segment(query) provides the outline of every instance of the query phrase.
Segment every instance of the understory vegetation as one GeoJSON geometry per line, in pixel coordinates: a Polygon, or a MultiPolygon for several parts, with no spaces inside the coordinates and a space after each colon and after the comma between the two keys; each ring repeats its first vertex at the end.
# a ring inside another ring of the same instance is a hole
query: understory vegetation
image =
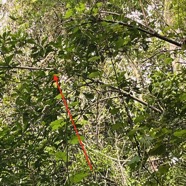
{"type": "Polygon", "coordinates": [[[8,0],[10,1],[0,1],[0,118],[0,185],[5,186],[75,186],[182,186],[186,185],[186,175],[185,171],[186,161],[186,67],[186,0],[104,0],[100,1],[92,0],[8,0]],[[89,168],[75,132],[69,118],[59,92],[53,79],[54,74],[59,77],[59,82],[94,170],[89,168]]]}

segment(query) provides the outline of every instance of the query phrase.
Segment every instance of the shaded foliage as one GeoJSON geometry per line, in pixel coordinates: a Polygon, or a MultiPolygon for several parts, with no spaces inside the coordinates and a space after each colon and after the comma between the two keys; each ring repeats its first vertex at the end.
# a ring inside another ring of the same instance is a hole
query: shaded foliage
{"type": "Polygon", "coordinates": [[[113,0],[100,2],[94,1],[43,1],[39,0],[27,1],[14,1],[6,5],[9,9],[9,20],[5,29],[0,37],[0,86],[1,90],[0,105],[2,111],[0,115],[0,182],[4,185],[155,185],[177,185],[177,176],[179,176],[181,185],[185,184],[183,169],[185,164],[185,148],[186,100],[185,51],[181,47],[185,32],[183,16],[184,12],[182,6],[172,1],[173,13],[179,17],[179,24],[167,25],[163,18],[163,1],[125,1],[113,0]],[[81,136],[94,167],[92,173],[89,169],[84,158],[57,89],[52,79],[54,74],[60,75],[60,83],[81,136]],[[172,63],[176,60],[181,64],[177,72],[173,71],[172,63]],[[173,43],[177,47],[171,51],[168,46],[173,43]]]}

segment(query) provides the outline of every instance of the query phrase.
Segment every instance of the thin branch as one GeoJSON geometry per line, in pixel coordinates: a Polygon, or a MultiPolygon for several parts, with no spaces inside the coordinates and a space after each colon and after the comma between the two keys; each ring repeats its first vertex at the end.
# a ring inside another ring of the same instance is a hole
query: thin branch
{"type": "MultiPolygon", "coordinates": [[[[141,26],[142,27],[136,27],[138,26],[128,24],[121,21],[116,21],[110,20],[99,18],[98,19],[94,18],[96,19],[90,20],[90,21],[79,24],[79,26],[87,25],[89,23],[106,22],[106,23],[117,24],[128,27],[134,29],[136,29],[144,33],[148,34],[153,37],[155,37],[162,40],[175,45],[179,47],[183,46],[182,45],[182,43],[180,43],[174,40],[168,38],[164,36],[159,34],[153,30],[149,27],[148,26],[144,26],[144,25],[138,22],[136,22],[137,24],[141,26]]],[[[105,13],[109,13],[115,15],[120,15],[120,14],[112,12],[102,11],[100,12],[105,13]]],[[[67,22],[71,22],[75,20],[71,18],[71,19],[64,21],[67,22]]],[[[75,24],[74,28],[76,26],[75,24]]]]}
{"type": "Polygon", "coordinates": [[[116,21],[103,19],[99,18],[98,21],[103,22],[114,24],[118,24],[124,26],[134,29],[136,29],[144,33],[149,34],[149,35],[160,39],[175,45],[179,47],[183,46],[182,45],[182,44],[174,40],[168,38],[162,35],[161,35],[154,31],[150,30],[148,29],[150,28],[144,28],[138,27],[125,23],[121,21],[116,21]]]}
{"type": "Polygon", "coordinates": [[[57,70],[53,68],[40,68],[36,67],[22,66],[0,66],[0,69],[20,69],[33,70],[57,70]]]}
{"type": "Polygon", "coordinates": [[[114,15],[121,16],[121,14],[115,12],[107,11],[100,11],[100,13],[102,13],[114,15]]]}
{"type": "MultiPolygon", "coordinates": [[[[116,91],[117,92],[118,92],[124,96],[134,100],[142,104],[143,105],[148,107],[157,112],[162,113],[163,111],[155,107],[150,105],[146,102],[130,94],[130,93],[123,90],[119,88],[117,88],[111,85],[109,85],[109,87],[116,91]]],[[[95,80],[88,78],[90,81],[104,85],[106,84],[98,80],[95,80]]]]}
{"type": "Polygon", "coordinates": [[[121,174],[121,176],[122,180],[121,178],[122,185],[126,185],[126,176],[124,172],[124,168],[122,164],[121,165],[120,156],[120,150],[118,146],[119,142],[118,144],[118,136],[116,130],[115,133],[115,143],[114,143],[116,151],[118,162],[118,167],[120,168],[121,174]]]}
{"type": "MultiPolygon", "coordinates": [[[[149,57],[145,59],[142,61],[140,62],[143,63],[155,57],[159,54],[166,52],[173,52],[181,50],[180,51],[183,49],[172,49],[170,50],[164,49],[162,50],[161,50],[155,53],[149,57]]],[[[158,48],[157,47],[157,49],[158,49],[158,48]]]]}
{"type": "MultiPolygon", "coordinates": [[[[120,90],[123,95],[128,97],[144,105],[145,106],[146,106],[157,112],[161,113],[163,112],[159,109],[155,107],[150,105],[146,102],[145,102],[142,100],[141,100],[138,98],[125,91],[121,89],[119,90],[117,89],[119,92],[120,90]]],[[[114,88],[116,87],[111,87],[114,88]]]]}
{"type": "Polygon", "coordinates": [[[139,0],[139,1],[143,15],[146,27],[147,25],[148,27],[148,23],[146,14],[142,3],[141,0],[139,0]]]}
{"type": "MultiPolygon", "coordinates": [[[[117,24],[128,27],[129,28],[136,29],[153,37],[155,37],[162,40],[175,45],[179,47],[183,46],[182,45],[182,43],[180,43],[174,40],[168,38],[164,36],[159,34],[155,31],[150,28],[149,26],[145,26],[142,24],[138,22],[136,22],[137,24],[141,26],[142,27],[138,27],[135,25],[128,24],[121,21],[117,21],[109,20],[101,18],[94,18],[94,19],[87,22],[85,22],[78,25],[80,26],[85,25],[89,23],[106,22],[106,23],[117,24]]],[[[112,12],[102,11],[100,12],[102,13],[106,13],[114,15],[118,15],[119,16],[120,14],[112,12]]],[[[75,20],[71,18],[67,20],[64,21],[67,22],[71,22],[75,20]]]]}

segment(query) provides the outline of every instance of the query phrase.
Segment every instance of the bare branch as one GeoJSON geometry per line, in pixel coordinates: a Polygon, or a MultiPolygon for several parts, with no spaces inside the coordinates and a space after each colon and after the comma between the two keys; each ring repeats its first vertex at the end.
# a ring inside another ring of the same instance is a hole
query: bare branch
{"type": "Polygon", "coordinates": [[[0,69],[20,69],[33,70],[56,70],[53,68],[40,68],[36,67],[22,66],[0,66],[0,69]]]}
{"type": "Polygon", "coordinates": [[[144,28],[138,27],[125,23],[121,21],[117,21],[102,19],[98,19],[98,21],[103,22],[115,24],[117,24],[128,27],[134,29],[136,29],[144,33],[149,34],[149,35],[160,39],[175,45],[179,47],[183,46],[182,45],[182,44],[174,40],[168,38],[164,36],[159,34],[156,32],[151,30],[151,28],[149,31],[149,28],[144,28]]]}
{"type": "MultiPolygon", "coordinates": [[[[146,102],[130,94],[130,93],[123,90],[119,88],[117,88],[111,85],[107,86],[111,88],[112,88],[113,92],[115,90],[117,92],[118,92],[124,96],[134,100],[142,104],[143,105],[148,107],[157,112],[162,113],[163,111],[151,105],[150,105],[146,102]]],[[[98,80],[95,80],[88,78],[90,81],[104,85],[106,84],[98,80]]]]}

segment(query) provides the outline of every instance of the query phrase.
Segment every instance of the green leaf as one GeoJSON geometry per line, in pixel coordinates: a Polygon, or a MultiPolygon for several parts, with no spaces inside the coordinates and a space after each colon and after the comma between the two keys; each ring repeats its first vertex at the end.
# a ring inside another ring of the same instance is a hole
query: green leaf
{"type": "Polygon", "coordinates": [[[135,123],[139,123],[145,120],[145,115],[138,115],[134,120],[135,123]]]}
{"type": "Polygon", "coordinates": [[[56,149],[54,148],[56,147],[50,146],[46,146],[44,149],[45,154],[46,153],[50,153],[48,154],[53,155],[56,149]]]}
{"type": "Polygon", "coordinates": [[[66,18],[70,18],[73,14],[73,10],[72,9],[68,9],[70,10],[67,10],[64,17],[66,18]]]}
{"type": "Polygon", "coordinates": [[[180,95],[179,98],[180,100],[184,102],[185,100],[186,102],[186,93],[184,93],[180,95]]]}
{"type": "Polygon", "coordinates": [[[14,21],[18,20],[17,19],[17,18],[11,15],[8,16],[14,21]]]}
{"type": "Polygon", "coordinates": [[[124,38],[124,40],[123,44],[126,45],[131,41],[130,36],[128,36],[124,38]]]}
{"type": "Polygon", "coordinates": [[[93,71],[95,72],[91,72],[88,76],[89,78],[93,78],[100,77],[101,73],[98,71],[93,71]]]}
{"type": "Polygon", "coordinates": [[[165,145],[161,143],[158,143],[154,148],[149,151],[149,154],[152,155],[161,155],[165,153],[166,149],[165,145]]]}
{"type": "Polygon", "coordinates": [[[88,117],[85,115],[83,115],[83,119],[86,120],[88,120],[88,117]]]}
{"type": "Polygon", "coordinates": [[[67,160],[67,156],[66,152],[59,151],[55,153],[55,159],[58,160],[62,160],[66,162],[67,160]]]}
{"type": "Polygon", "coordinates": [[[128,165],[138,163],[140,161],[140,157],[138,156],[134,156],[128,163],[128,165]]]}
{"type": "Polygon", "coordinates": [[[85,97],[88,99],[93,99],[94,98],[94,94],[88,93],[84,93],[85,97]]]}
{"type": "Polygon", "coordinates": [[[186,42],[184,42],[181,47],[183,49],[181,50],[186,50],[186,42]]]}
{"type": "Polygon", "coordinates": [[[0,128],[0,139],[7,135],[9,133],[10,129],[7,127],[2,127],[4,128],[0,128]]]}
{"type": "Polygon", "coordinates": [[[90,58],[89,57],[88,61],[93,62],[99,60],[100,60],[100,56],[94,56],[90,58]]]}
{"type": "MultiPolygon", "coordinates": [[[[74,145],[79,143],[78,137],[75,135],[70,137],[72,138],[69,140],[68,139],[69,144],[70,144],[74,145]]],[[[84,136],[80,136],[81,140],[84,141],[85,137],[84,136]]]]}
{"type": "Polygon", "coordinates": [[[117,123],[113,125],[112,126],[112,130],[121,130],[123,128],[124,124],[122,123],[117,123]]]}
{"type": "Polygon", "coordinates": [[[98,2],[97,4],[96,2],[96,5],[98,8],[104,5],[103,4],[102,2],[98,2]]]}
{"type": "MultiPolygon", "coordinates": [[[[53,99],[57,99],[61,100],[62,98],[61,99],[61,94],[59,94],[53,99]]],[[[55,84],[56,84],[56,83],[55,82],[55,84]]]]}
{"type": "Polygon", "coordinates": [[[80,125],[78,126],[82,126],[88,124],[90,123],[87,121],[87,120],[81,119],[78,124],[80,125]]]}
{"type": "Polygon", "coordinates": [[[124,39],[120,37],[116,42],[115,41],[116,47],[117,49],[121,47],[122,45],[123,47],[124,39]]]}
{"type": "Polygon", "coordinates": [[[151,83],[148,88],[149,92],[152,93],[153,87],[153,85],[151,83]]]}
{"type": "Polygon", "coordinates": [[[116,113],[119,113],[119,108],[114,108],[109,111],[112,115],[118,114],[116,113]]]}
{"type": "Polygon", "coordinates": [[[92,11],[94,16],[96,16],[98,13],[98,8],[93,8],[92,11]]]}
{"type": "Polygon", "coordinates": [[[62,127],[66,124],[63,120],[64,119],[58,119],[60,120],[56,120],[50,123],[50,125],[52,128],[52,130],[57,130],[62,127]]]}
{"type": "Polygon", "coordinates": [[[76,8],[77,12],[82,13],[85,9],[86,8],[84,3],[79,3],[79,4],[76,8]]]}
{"type": "Polygon", "coordinates": [[[128,132],[127,136],[132,137],[136,134],[137,131],[144,131],[144,127],[137,127],[132,129],[128,132]]]}
{"type": "Polygon", "coordinates": [[[5,60],[6,64],[9,64],[14,56],[14,54],[12,54],[10,55],[6,57],[5,56],[5,60]]]}
{"type": "Polygon", "coordinates": [[[165,58],[164,60],[165,64],[169,64],[172,63],[173,59],[171,58],[165,58]]]}
{"type": "Polygon", "coordinates": [[[30,38],[31,39],[27,39],[26,42],[26,43],[35,44],[36,44],[35,40],[30,38]]]}
{"type": "Polygon", "coordinates": [[[186,130],[179,130],[175,132],[174,133],[173,135],[177,137],[186,137],[186,130]]]}
{"type": "Polygon", "coordinates": [[[74,107],[79,105],[79,102],[77,101],[73,101],[75,102],[71,102],[69,105],[69,107],[74,107]]]}
{"type": "Polygon", "coordinates": [[[74,175],[70,177],[71,184],[72,183],[79,183],[80,182],[89,175],[87,172],[81,172],[79,173],[74,175]]]}
{"type": "Polygon", "coordinates": [[[169,170],[170,166],[167,164],[163,165],[162,165],[158,168],[158,172],[162,173],[161,174],[161,175],[166,174],[169,170]]]}

